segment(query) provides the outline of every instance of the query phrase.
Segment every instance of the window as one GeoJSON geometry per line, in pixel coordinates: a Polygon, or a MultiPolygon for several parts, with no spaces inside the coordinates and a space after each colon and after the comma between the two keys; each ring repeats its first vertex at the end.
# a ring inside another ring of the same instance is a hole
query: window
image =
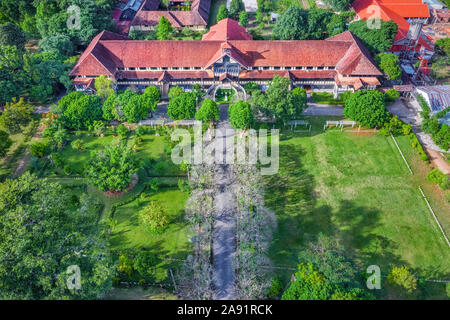
{"type": "Polygon", "coordinates": [[[151,67],[150,69],[153,70],[157,70],[159,68],[155,67],[151,67]]]}
{"type": "Polygon", "coordinates": [[[177,67],[173,67],[172,70],[179,70],[179,68],[177,67]]]}
{"type": "Polygon", "coordinates": [[[194,67],[195,70],[201,70],[201,67],[194,67]]]}
{"type": "Polygon", "coordinates": [[[137,68],[131,67],[127,69],[130,71],[135,71],[136,69],[137,68]]]}
{"type": "Polygon", "coordinates": [[[168,70],[168,68],[167,67],[163,67],[160,69],[164,70],[168,70]]]}
{"type": "Polygon", "coordinates": [[[262,70],[269,70],[271,68],[267,66],[266,66],[262,68],[264,69],[262,70]]]}
{"type": "Polygon", "coordinates": [[[274,70],[280,70],[280,67],[274,67],[274,70]]]}
{"type": "Polygon", "coordinates": [[[145,67],[140,67],[139,70],[144,71],[148,68],[145,67]]]}
{"type": "Polygon", "coordinates": [[[183,67],[183,70],[190,70],[190,68],[188,67],[183,67]]]}
{"type": "Polygon", "coordinates": [[[317,67],[317,70],[323,70],[325,68],[323,67],[317,67]]]}
{"type": "Polygon", "coordinates": [[[314,68],[312,67],[306,67],[306,70],[312,70],[314,68]]]}
{"type": "Polygon", "coordinates": [[[291,70],[293,68],[289,67],[285,67],[285,70],[291,70]]]}

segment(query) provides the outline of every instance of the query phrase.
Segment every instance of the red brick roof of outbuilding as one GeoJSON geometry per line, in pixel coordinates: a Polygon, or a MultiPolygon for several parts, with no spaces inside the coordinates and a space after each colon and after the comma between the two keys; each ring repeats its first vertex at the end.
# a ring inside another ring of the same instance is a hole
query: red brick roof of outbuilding
{"type": "Polygon", "coordinates": [[[253,36],[246,31],[245,27],[241,26],[238,22],[229,18],[227,18],[220,21],[215,25],[211,27],[209,32],[203,35],[202,40],[220,40],[224,41],[229,40],[252,40],[253,36]]]}

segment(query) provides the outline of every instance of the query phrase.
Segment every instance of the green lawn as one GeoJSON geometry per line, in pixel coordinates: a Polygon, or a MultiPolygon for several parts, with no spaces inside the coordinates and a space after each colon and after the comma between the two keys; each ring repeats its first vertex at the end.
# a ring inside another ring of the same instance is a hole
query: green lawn
{"type": "Polygon", "coordinates": [[[16,134],[9,136],[13,143],[8,151],[7,155],[4,158],[0,158],[0,181],[2,181],[9,176],[15,172],[12,172],[16,169],[18,161],[24,156],[27,148],[27,144],[24,140],[24,136],[21,132],[20,134],[16,134]]]}
{"type": "Polygon", "coordinates": [[[338,105],[342,105],[344,104],[342,100],[338,99],[334,99],[334,97],[332,93],[324,92],[312,92],[311,94],[314,102],[318,104],[338,105]]]}
{"type": "Polygon", "coordinates": [[[161,281],[166,280],[167,276],[166,269],[173,266],[179,266],[180,262],[176,260],[172,261],[166,259],[184,259],[191,250],[189,242],[189,228],[184,218],[184,209],[188,194],[175,189],[163,189],[156,193],[147,193],[144,201],[136,200],[124,206],[118,208],[113,216],[117,223],[110,238],[111,248],[118,252],[129,249],[140,249],[152,251],[158,258],[159,262],[157,266],[158,272],[157,280],[161,281]],[[154,234],[150,233],[139,223],[138,216],[138,211],[151,201],[156,201],[166,209],[170,218],[170,225],[160,234],[154,234]]]}
{"type": "MultiPolygon", "coordinates": [[[[274,235],[270,255],[275,265],[296,267],[298,252],[315,236],[320,232],[338,237],[345,246],[347,255],[356,261],[360,269],[364,270],[371,264],[380,265],[383,276],[387,274],[393,265],[408,265],[419,278],[434,279],[450,279],[450,250],[441,235],[417,188],[422,185],[443,225],[450,231],[449,211],[450,206],[433,194],[439,192],[425,178],[426,169],[410,146],[407,137],[398,137],[399,143],[413,167],[415,174],[411,176],[390,137],[334,131],[323,133],[316,117],[312,135],[285,131],[280,142],[280,170],[278,175],[266,178],[266,205],[275,211],[278,218],[278,229],[274,235]]],[[[444,286],[427,284],[427,297],[445,297],[444,286]]],[[[291,271],[280,271],[279,275],[287,284],[291,271]]],[[[392,292],[381,290],[381,297],[391,296],[392,292]]]]}

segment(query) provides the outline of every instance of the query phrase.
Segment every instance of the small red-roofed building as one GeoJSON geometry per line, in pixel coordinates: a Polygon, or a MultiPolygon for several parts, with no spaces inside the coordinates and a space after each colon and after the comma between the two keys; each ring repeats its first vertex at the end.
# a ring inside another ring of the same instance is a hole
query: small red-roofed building
{"type": "Polygon", "coordinates": [[[195,83],[211,92],[215,92],[218,87],[227,87],[245,94],[244,85],[253,82],[266,87],[276,74],[290,79],[292,87],[302,87],[309,90],[333,92],[335,96],[344,91],[363,89],[373,89],[380,85],[379,78],[382,74],[369,53],[358,38],[348,31],[325,40],[276,41],[264,40],[255,41],[235,20],[225,19],[211,28],[210,32],[204,35],[203,40],[187,41],[136,41],[105,31],[95,37],[71,72],[77,90],[84,91],[92,89],[92,84],[89,80],[104,75],[115,81],[117,88],[122,90],[131,87],[141,90],[148,86],[158,86],[165,96],[171,86],[179,86],[189,91],[195,83]]]}

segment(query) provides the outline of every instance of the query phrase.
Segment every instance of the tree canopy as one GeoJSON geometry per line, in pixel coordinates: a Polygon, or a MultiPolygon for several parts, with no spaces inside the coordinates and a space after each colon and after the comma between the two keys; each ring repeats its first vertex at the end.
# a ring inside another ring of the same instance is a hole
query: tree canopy
{"type": "Polygon", "coordinates": [[[8,23],[2,24],[0,26],[0,45],[13,45],[17,47],[20,51],[23,51],[25,46],[26,41],[26,37],[25,34],[20,27],[10,22],[6,22],[8,23]]]}
{"type": "Polygon", "coordinates": [[[199,110],[196,112],[195,119],[201,121],[205,123],[212,121],[218,121],[219,119],[219,109],[216,102],[210,99],[205,99],[202,104],[199,110]]]}
{"type": "Polygon", "coordinates": [[[385,103],[384,96],[381,92],[374,90],[368,91],[358,91],[354,93],[346,100],[343,112],[346,117],[358,122],[362,125],[370,128],[383,126],[391,117],[389,112],[387,111],[385,103]]]}
{"type": "Polygon", "coordinates": [[[59,107],[62,112],[64,125],[68,128],[73,129],[77,129],[86,128],[92,124],[96,120],[100,120],[102,115],[102,109],[99,96],[89,95],[77,92],[72,92],[58,102],[59,107]]]}
{"type": "Polygon", "coordinates": [[[368,50],[374,55],[384,52],[388,51],[392,46],[395,36],[397,32],[398,28],[397,24],[393,21],[385,21],[380,19],[376,21],[371,21],[361,20],[353,22],[349,25],[349,30],[354,34],[360,38],[368,50]],[[380,27],[376,28],[376,23],[380,23],[380,27]]]}
{"type": "Polygon", "coordinates": [[[346,30],[347,15],[343,14],[338,15],[327,10],[315,8],[308,10],[303,9],[297,6],[291,6],[278,18],[273,29],[273,35],[276,39],[283,40],[317,40],[324,39],[330,36],[337,34],[346,30]]]}
{"type": "Polygon", "coordinates": [[[289,79],[278,75],[275,75],[271,84],[264,94],[259,91],[257,91],[253,94],[252,101],[259,109],[261,111],[267,116],[275,117],[279,121],[285,122],[300,116],[305,108],[306,106],[306,92],[304,89],[296,88],[294,90],[290,90],[290,86],[291,84],[289,79]]]}
{"type": "Polygon", "coordinates": [[[174,120],[191,119],[194,117],[196,110],[196,99],[194,93],[183,92],[183,93],[170,100],[168,105],[167,112],[168,116],[174,120]]]}
{"type": "Polygon", "coordinates": [[[219,8],[216,19],[217,19],[217,23],[218,22],[226,18],[228,18],[229,14],[229,12],[225,4],[224,4],[219,7],[219,8]]]}
{"type": "Polygon", "coordinates": [[[123,144],[112,146],[110,146],[103,150],[97,152],[87,168],[86,175],[90,183],[96,186],[103,191],[123,191],[131,184],[132,176],[138,171],[138,164],[131,149],[123,144]]]}
{"type": "Polygon", "coordinates": [[[14,134],[18,133],[22,131],[22,127],[26,126],[32,120],[32,116],[33,108],[30,104],[26,103],[23,98],[20,98],[18,102],[15,98],[12,102],[6,104],[3,112],[0,116],[0,126],[4,129],[10,134],[14,134]]]}
{"type": "Polygon", "coordinates": [[[249,103],[243,101],[239,101],[229,106],[229,117],[231,125],[236,129],[243,129],[245,130],[250,128],[254,121],[253,112],[249,103]]]}
{"type": "Polygon", "coordinates": [[[0,184],[0,251],[0,299],[96,299],[112,287],[114,268],[102,228],[98,221],[100,204],[86,195],[82,195],[79,204],[73,205],[67,191],[61,185],[37,178],[28,172],[15,180],[7,180],[0,184]],[[66,271],[71,266],[79,266],[81,273],[81,289],[68,289],[67,283],[71,274],[66,271]]]}
{"type": "Polygon", "coordinates": [[[161,17],[158,23],[157,30],[157,39],[160,40],[170,40],[171,37],[173,33],[173,28],[170,22],[166,17],[162,16],[161,17]]]}

